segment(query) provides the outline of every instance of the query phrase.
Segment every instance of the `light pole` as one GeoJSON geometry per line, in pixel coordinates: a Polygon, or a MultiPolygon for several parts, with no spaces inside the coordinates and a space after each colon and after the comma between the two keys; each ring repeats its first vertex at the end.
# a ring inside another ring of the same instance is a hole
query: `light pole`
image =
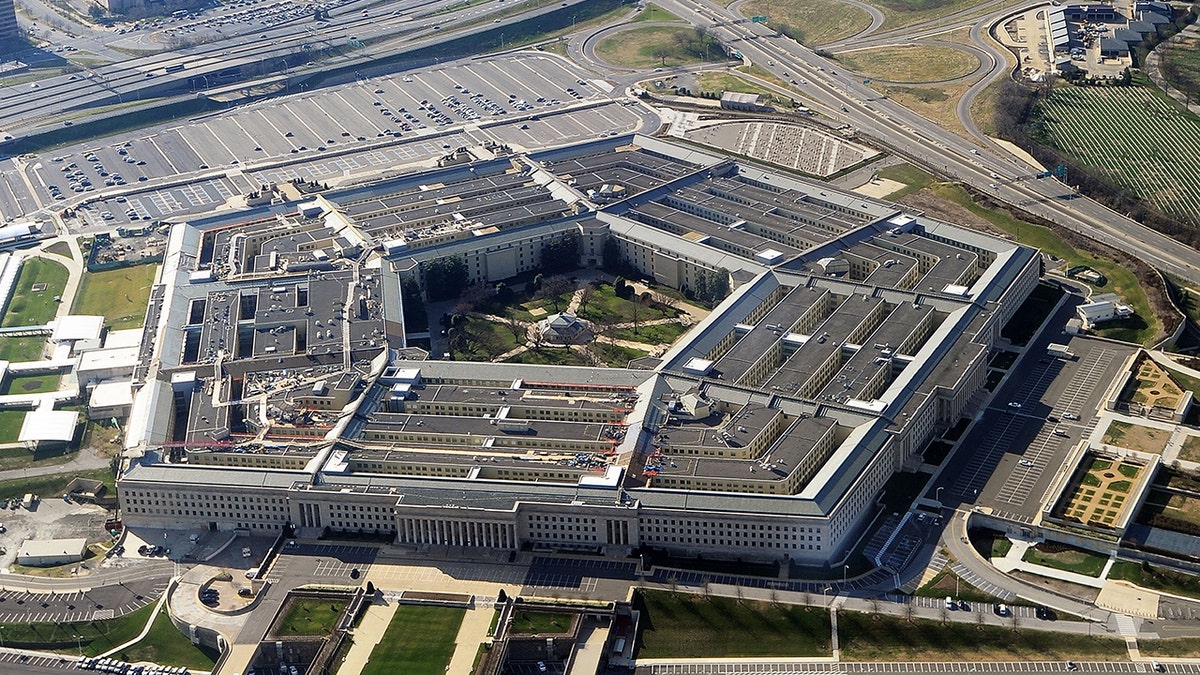
{"type": "Polygon", "coordinates": [[[936,501],[940,504],[940,494],[941,490],[943,490],[945,486],[940,486],[936,488],[935,493],[935,501],[936,501]]]}
{"type": "Polygon", "coordinates": [[[75,637],[77,641],[77,648],[80,656],[82,656],[81,640],[81,636],[77,635],[75,637]]]}
{"type": "Polygon", "coordinates": [[[848,568],[848,564],[843,564],[843,590],[847,583],[848,568]]]}

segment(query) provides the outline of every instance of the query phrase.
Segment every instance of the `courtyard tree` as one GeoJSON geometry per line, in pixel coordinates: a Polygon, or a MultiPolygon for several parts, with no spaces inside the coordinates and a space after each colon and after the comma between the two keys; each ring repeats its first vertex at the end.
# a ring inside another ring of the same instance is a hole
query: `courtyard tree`
{"type": "Polygon", "coordinates": [[[581,239],[578,231],[569,231],[561,238],[547,242],[543,245],[541,259],[541,268],[544,272],[552,274],[560,274],[574,270],[579,267],[580,248],[581,239]]]}
{"type": "Polygon", "coordinates": [[[461,256],[448,256],[422,263],[428,298],[432,301],[441,301],[459,297],[468,284],[469,276],[466,263],[461,256]]]}

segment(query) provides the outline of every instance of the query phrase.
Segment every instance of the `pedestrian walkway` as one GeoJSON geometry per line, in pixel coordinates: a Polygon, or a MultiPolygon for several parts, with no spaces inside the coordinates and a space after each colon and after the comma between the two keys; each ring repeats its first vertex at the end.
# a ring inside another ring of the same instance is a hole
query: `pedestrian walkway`
{"type": "Polygon", "coordinates": [[[352,644],[339,668],[341,672],[356,673],[364,672],[372,652],[381,640],[397,609],[398,605],[395,601],[377,597],[367,608],[352,633],[352,644]]]}

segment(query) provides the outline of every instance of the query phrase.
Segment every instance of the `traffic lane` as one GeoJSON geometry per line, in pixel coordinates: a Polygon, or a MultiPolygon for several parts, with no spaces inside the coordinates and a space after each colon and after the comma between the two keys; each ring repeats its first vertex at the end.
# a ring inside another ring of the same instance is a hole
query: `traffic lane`
{"type": "MultiPolygon", "coordinates": [[[[887,100],[879,100],[881,114],[865,115],[859,108],[861,100],[877,99],[875,93],[843,78],[836,82],[827,82],[822,78],[812,80],[821,86],[810,88],[809,96],[823,95],[835,100],[835,105],[853,105],[853,123],[881,138],[886,137],[897,149],[932,165],[954,166],[954,175],[969,179],[980,190],[991,182],[990,173],[995,172],[994,166],[1022,167],[1016,159],[998,157],[989,152],[979,153],[962,139],[929,123],[912,112],[887,100]],[[915,140],[924,142],[914,143],[904,135],[905,128],[889,128],[889,124],[902,127],[898,120],[904,120],[915,140]],[[979,165],[982,160],[989,163],[981,169],[979,165]]],[[[1144,259],[1155,263],[1191,280],[1200,280],[1200,268],[1191,262],[1196,251],[1085,198],[1080,204],[1065,205],[1054,201],[1065,190],[1053,187],[1056,181],[1038,181],[1035,189],[1022,183],[1018,192],[1034,198],[1047,197],[1045,208],[1027,210],[1124,250],[1131,250],[1144,259]],[[1131,239],[1125,236],[1125,232],[1136,232],[1138,237],[1131,239]]],[[[784,46],[774,58],[787,58],[813,69],[826,62],[809,53],[793,54],[784,46]]],[[[745,40],[743,51],[758,50],[760,55],[768,54],[757,43],[771,46],[768,40],[745,40]]],[[[731,33],[736,40],[742,37],[737,33],[731,33]]]]}

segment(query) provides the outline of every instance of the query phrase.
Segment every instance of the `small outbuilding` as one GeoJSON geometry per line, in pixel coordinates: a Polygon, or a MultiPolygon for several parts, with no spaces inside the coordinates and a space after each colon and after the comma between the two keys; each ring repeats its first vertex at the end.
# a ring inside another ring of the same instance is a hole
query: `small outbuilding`
{"type": "Polygon", "coordinates": [[[721,108],[730,110],[753,111],[759,111],[763,109],[761,102],[761,96],[757,94],[742,92],[725,91],[722,95],[720,101],[721,108]]]}
{"type": "Polygon", "coordinates": [[[40,449],[67,445],[74,439],[80,413],[75,411],[44,409],[38,409],[26,413],[17,439],[29,450],[36,451],[40,449]]]}
{"type": "Polygon", "coordinates": [[[71,538],[69,539],[34,540],[25,540],[21,545],[17,555],[16,562],[22,565],[44,567],[66,564],[81,561],[86,551],[87,541],[83,538],[71,538]]]}

